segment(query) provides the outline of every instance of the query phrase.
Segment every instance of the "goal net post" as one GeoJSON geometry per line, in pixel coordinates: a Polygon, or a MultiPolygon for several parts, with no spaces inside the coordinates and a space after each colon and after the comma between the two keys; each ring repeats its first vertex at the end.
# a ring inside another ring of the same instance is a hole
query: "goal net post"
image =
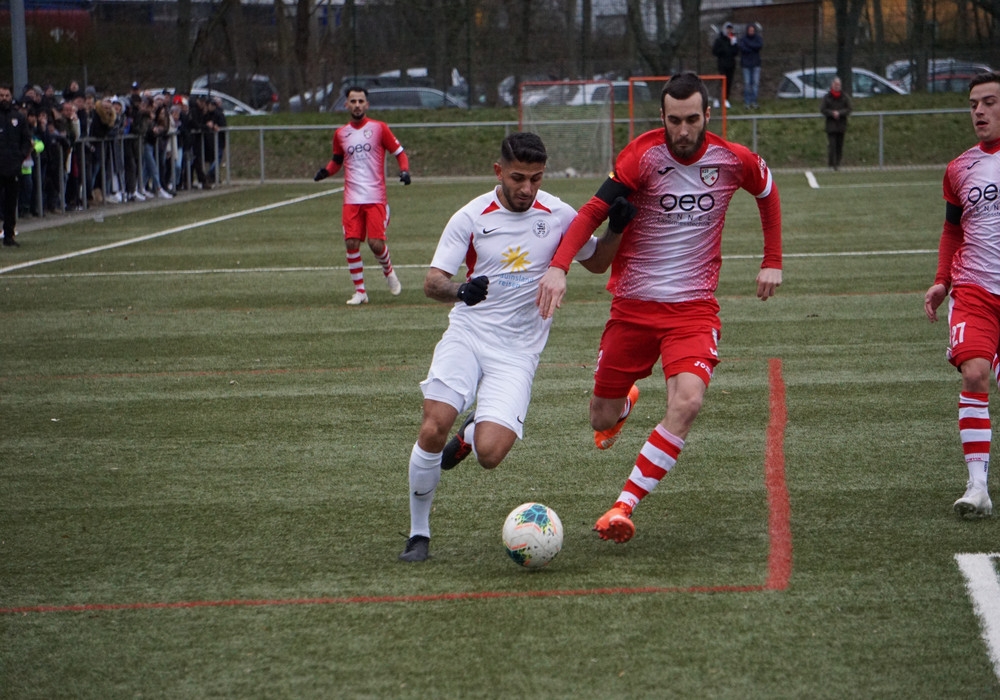
{"type": "MultiPolygon", "coordinates": [[[[629,141],[648,130],[662,127],[660,112],[662,90],[671,77],[668,76],[639,76],[629,78],[629,141]]],[[[705,83],[708,90],[710,111],[709,130],[719,135],[723,138],[727,138],[727,116],[728,109],[725,104],[726,84],[726,76],[719,74],[698,75],[705,83]]]]}
{"type": "Polygon", "coordinates": [[[613,84],[609,81],[527,81],[520,84],[519,93],[519,130],[534,132],[542,139],[548,153],[547,173],[569,177],[608,175],[614,162],[614,119],[615,107],[613,84]]]}

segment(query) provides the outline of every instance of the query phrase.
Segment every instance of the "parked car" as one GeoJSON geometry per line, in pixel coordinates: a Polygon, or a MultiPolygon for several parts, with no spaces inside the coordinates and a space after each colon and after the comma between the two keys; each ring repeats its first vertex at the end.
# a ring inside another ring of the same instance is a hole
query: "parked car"
{"type": "Polygon", "coordinates": [[[325,85],[290,97],[288,103],[289,112],[297,113],[309,110],[328,111],[330,104],[340,96],[339,84],[332,81],[325,85]]]}
{"type": "MultiPolygon", "coordinates": [[[[968,88],[968,80],[977,73],[992,70],[987,64],[950,58],[927,60],[927,73],[928,91],[941,92],[965,92],[968,88]]],[[[909,92],[915,88],[915,77],[914,70],[916,63],[910,60],[901,60],[890,63],[886,68],[886,76],[891,81],[909,92]]]]}
{"type": "MultiPolygon", "coordinates": [[[[226,116],[266,116],[270,113],[262,110],[256,109],[232,96],[225,93],[204,88],[192,88],[187,97],[204,96],[210,96],[221,101],[223,112],[226,116]]],[[[177,92],[174,87],[156,88],[144,90],[144,94],[153,95],[162,93],[173,95],[177,92]]]]}
{"type": "MultiPolygon", "coordinates": [[[[415,109],[444,108],[465,108],[467,104],[435,88],[421,87],[396,87],[392,88],[368,88],[368,97],[371,110],[415,109]]],[[[342,93],[333,106],[331,111],[345,111],[346,98],[342,93]]]]}
{"type": "MultiPolygon", "coordinates": [[[[777,98],[820,98],[827,93],[834,78],[838,75],[836,67],[822,67],[793,71],[785,73],[777,91],[777,98]]],[[[868,70],[860,68],[852,68],[852,88],[851,95],[856,98],[892,94],[906,95],[906,90],[894,84],[887,79],[868,70]]]]}
{"type": "Polygon", "coordinates": [[[969,93],[969,83],[974,76],[983,71],[949,71],[947,72],[935,73],[928,78],[927,91],[935,93],[951,92],[956,93],[969,93]]]}
{"type": "MultiPolygon", "coordinates": [[[[521,93],[521,104],[525,106],[542,105],[555,105],[578,106],[606,104],[612,99],[616,105],[627,105],[629,101],[629,81],[564,81],[525,86],[521,93]]],[[[632,87],[635,101],[651,101],[652,96],[647,83],[637,80],[632,87]]]]}
{"type": "MultiPolygon", "coordinates": [[[[612,81],[610,86],[606,83],[584,83],[571,100],[566,104],[573,105],[606,104],[612,99],[615,105],[627,105],[629,101],[629,81],[612,81]]],[[[652,97],[647,82],[636,81],[632,84],[633,96],[634,101],[651,101],[652,97]]]]}
{"type": "Polygon", "coordinates": [[[216,98],[221,101],[223,112],[226,116],[267,116],[270,112],[255,108],[236,98],[228,94],[213,89],[201,88],[192,88],[189,94],[191,96],[204,95],[216,98]]]}
{"type": "MultiPolygon", "coordinates": [[[[410,68],[403,74],[398,70],[385,72],[378,74],[362,74],[345,76],[338,82],[332,81],[327,84],[291,97],[289,101],[289,111],[298,113],[308,109],[322,111],[330,111],[348,87],[360,86],[369,90],[389,88],[433,88],[434,83],[428,75],[426,68],[410,68]]],[[[464,101],[461,95],[448,91],[460,103],[464,101]]]]}
{"type": "Polygon", "coordinates": [[[231,76],[224,72],[216,72],[197,77],[192,83],[192,88],[209,89],[222,92],[233,96],[256,109],[267,111],[277,111],[279,104],[279,92],[268,76],[260,74],[254,74],[244,77],[237,74],[231,76]]]}

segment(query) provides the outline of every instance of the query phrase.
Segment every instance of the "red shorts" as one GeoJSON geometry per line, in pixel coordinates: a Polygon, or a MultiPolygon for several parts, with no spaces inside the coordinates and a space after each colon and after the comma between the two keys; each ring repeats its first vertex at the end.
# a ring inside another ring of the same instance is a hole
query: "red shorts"
{"type": "Polygon", "coordinates": [[[717,346],[721,331],[718,303],[714,299],[676,303],[667,303],[627,299],[614,299],[610,316],[602,336],[595,375],[594,395],[603,398],[619,398],[626,395],[632,384],[639,379],[650,376],[657,360],[661,360],[665,379],[683,372],[696,374],[708,385],[719,360],[717,346]]]}
{"type": "Polygon", "coordinates": [[[342,210],[342,222],[345,239],[354,239],[365,240],[369,238],[381,240],[386,240],[386,231],[389,221],[389,207],[384,203],[352,204],[344,203],[342,210]]]}
{"type": "Polygon", "coordinates": [[[1000,345],[1000,296],[992,294],[979,286],[957,286],[951,291],[948,314],[949,334],[948,359],[955,367],[959,367],[969,359],[978,358],[992,360],[1000,345]]]}

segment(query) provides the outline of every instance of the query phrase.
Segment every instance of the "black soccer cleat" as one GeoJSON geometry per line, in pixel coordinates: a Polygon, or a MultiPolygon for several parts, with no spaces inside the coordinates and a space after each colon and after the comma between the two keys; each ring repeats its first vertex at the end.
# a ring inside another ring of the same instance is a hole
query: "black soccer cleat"
{"type": "Polygon", "coordinates": [[[466,428],[475,421],[475,413],[470,413],[457,432],[445,446],[442,453],[441,466],[441,470],[450,470],[467,457],[472,452],[472,444],[465,441],[464,436],[466,428]]]}
{"type": "Polygon", "coordinates": [[[418,562],[425,561],[429,556],[429,538],[425,536],[416,535],[409,538],[403,551],[398,557],[399,560],[409,562],[418,562]]]}

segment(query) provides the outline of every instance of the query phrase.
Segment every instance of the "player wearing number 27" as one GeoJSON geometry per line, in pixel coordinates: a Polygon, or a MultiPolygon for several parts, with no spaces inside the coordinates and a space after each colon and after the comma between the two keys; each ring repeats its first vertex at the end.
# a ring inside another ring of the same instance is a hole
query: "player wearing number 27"
{"type": "Polygon", "coordinates": [[[969,104],[973,127],[979,143],[949,163],[944,178],[945,219],[939,244],[938,263],[934,282],[925,294],[925,314],[931,322],[937,321],[937,310],[951,290],[948,310],[949,340],[947,359],[962,374],[958,407],[958,429],[968,471],[967,491],[954,504],[954,510],[962,517],[976,518],[992,515],[992,506],[987,487],[992,432],[989,411],[989,388],[998,371],[997,351],[1000,346],[1000,197],[1000,72],[987,72],[975,76],[970,82],[969,104]]]}
{"type": "MultiPolygon", "coordinates": [[[[572,207],[540,188],[548,156],[543,142],[533,133],[514,133],[502,140],[499,161],[494,164],[498,185],[472,200],[452,216],[443,231],[424,281],[424,291],[429,298],[452,305],[448,327],[435,349],[427,377],[421,384],[424,399],[422,423],[409,460],[410,537],[399,559],[409,562],[425,561],[428,555],[432,501],[443,469],[450,469],[471,453],[486,470],[497,467],[523,432],[535,370],[549,334],[551,319],[541,319],[535,306],[537,286],[576,211],[572,207]],[[471,408],[476,406],[451,440],[446,443],[451,428],[459,414],[471,408]],[[461,282],[452,280],[464,263],[468,271],[461,282]]],[[[576,256],[589,271],[606,271],[616,247],[588,235],[576,256]]]]}
{"type": "Polygon", "coordinates": [[[610,448],[639,395],[634,382],[649,375],[659,359],[666,379],[666,412],[645,443],[615,504],[594,526],[600,537],[624,543],[636,533],[631,511],[676,464],[719,360],[718,345],[721,329],[716,291],[721,265],[721,236],[729,203],[737,190],[744,189],[756,198],[764,237],[763,263],[756,277],[756,296],[766,301],[782,281],[781,218],[779,194],[764,160],[741,145],[730,143],[707,131],[710,114],[707,89],[697,74],[685,73],[672,76],[661,93],[662,128],[640,135],[620,152],[612,173],[576,217],[539,286],[538,305],[542,317],[550,318],[564,296],[569,259],[599,224],[626,203],[634,216],[623,231],[607,287],[613,295],[610,316],[601,339],[589,414],[598,449],[610,448]]]}

